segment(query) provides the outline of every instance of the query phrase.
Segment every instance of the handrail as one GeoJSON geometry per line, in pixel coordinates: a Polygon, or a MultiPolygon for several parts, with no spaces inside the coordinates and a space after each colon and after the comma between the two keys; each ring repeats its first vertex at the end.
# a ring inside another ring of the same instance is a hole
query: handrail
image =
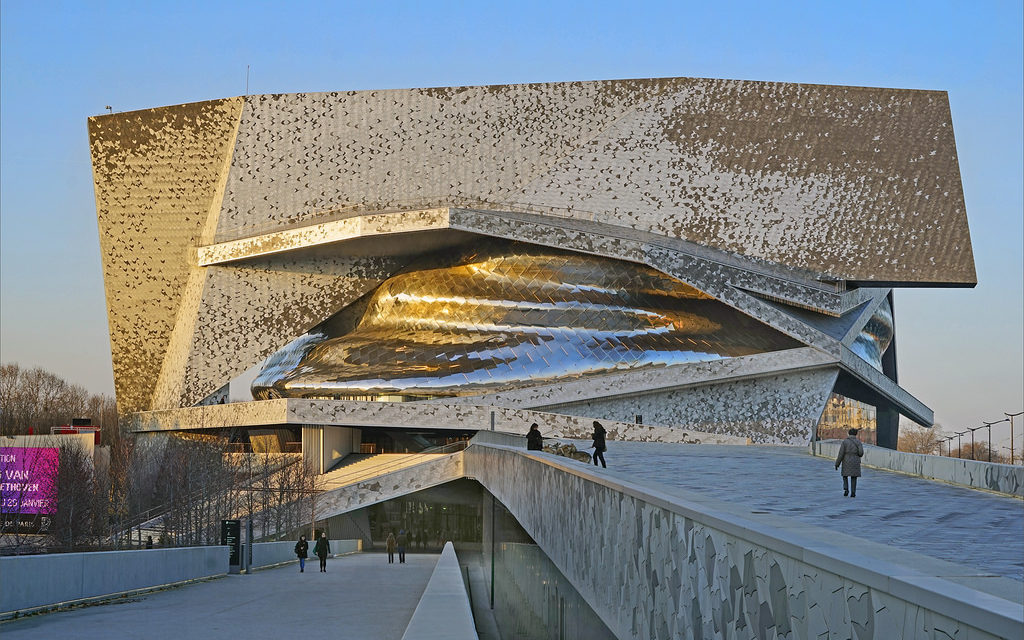
{"type": "MultiPolygon", "coordinates": [[[[122,529],[111,535],[111,539],[127,535],[131,545],[131,533],[133,529],[139,528],[168,514],[171,510],[173,502],[165,502],[140,513],[127,521],[128,525],[122,524],[122,529]]],[[[260,481],[289,467],[301,461],[299,457],[292,457],[284,460],[284,463],[256,476],[243,480],[242,484],[251,484],[260,481]]],[[[184,504],[191,504],[205,495],[205,489],[199,489],[184,498],[184,504]]]]}

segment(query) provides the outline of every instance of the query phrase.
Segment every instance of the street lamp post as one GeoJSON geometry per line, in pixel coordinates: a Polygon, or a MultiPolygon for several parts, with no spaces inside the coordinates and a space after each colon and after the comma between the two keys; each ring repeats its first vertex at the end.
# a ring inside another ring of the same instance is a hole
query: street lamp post
{"type": "MultiPolygon", "coordinates": [[[[989,450],[988,461],[991,462],[991,451],[992,447],[991,442],[991,426],[997,424],[1010,421],[1006,418],[996,421],[983,421],[988,428],[989,444],[989,450]]],[[[1012,423],[1011,425],[1011,434],[1012,432],[1012,423]]]]}
{"type": "Polygon", "coordinates": [[[1008,413],[1004,412],[1004,415],[1006,415],[1010,422],[1010,433],[1011,437],[1010,448],[1010,465],[1014,464],[1014,429],[1013,418],[1016,416],[1020,416],[1024,412],[1020,412],[1013,414],[1008,413]]]}
{"type": "Polygon", "coordinates": [[[957,432],[958,448],[958,458],[962,458],[962,451],[961,436],[966,433],[968,432],[966,431],[962,432],[957,432]]]}
{"type": "Polygon", "coordinates": [[[984,425],[977,427],[973,428],[969,428],[971,435],[971,442],[972,446],[971,459],[973,460],[977,460],[976,450],[975,445],[975,439],[974,432],[979,429],[984,428],[984,425]]]}

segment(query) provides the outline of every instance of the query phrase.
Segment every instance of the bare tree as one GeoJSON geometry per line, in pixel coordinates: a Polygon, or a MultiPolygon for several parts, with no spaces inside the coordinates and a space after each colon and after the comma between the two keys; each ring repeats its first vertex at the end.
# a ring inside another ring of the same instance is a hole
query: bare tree
{"type": "Polygon", "coordinates": [[[91,395],[82,386],[70,384],[61,378],[40,368],[24,369],[15,363],[0,364],[0,435],[20,435],[29,433],[30,429],[38,433],[48,432],[52,426],[68,424],[76,417],[89,417],[100,427],[104,443],[108,443],[120,436],[116,406],[113,398],[105,395],[91,395]]]}
{"type": "Polygon", "coordinates": [[[97,481],[92,459],[88,452],[77,439],[68,438],[62,442],[59,448],[59,464],[57,476],[57,506],[51,522],[49,535],[54,547],[69,551],[82,547],[96,545],[105,532],[102,516],[105,512],[102,491],[98,490],[97,481]]]}
{"type": "Polygon", "coordinates": [[[909,427],[901,427],[899,435],[898,450],[907,452],[925,454],[938,454],[942,439],[941,434],[941,426],[937,424],[933,428],[909,427]]]}
{"type": "Polygon", "coordinates": [[[969,442],[964,444],[958,449],[951,450],[951,456],[966,459],[981,461],[990,461],[994,463],[1008,463],[1010,458],[999,453],[993,449],[990,456],[989,448],[987,442],[977,442],[973,445],[969,442]]]}

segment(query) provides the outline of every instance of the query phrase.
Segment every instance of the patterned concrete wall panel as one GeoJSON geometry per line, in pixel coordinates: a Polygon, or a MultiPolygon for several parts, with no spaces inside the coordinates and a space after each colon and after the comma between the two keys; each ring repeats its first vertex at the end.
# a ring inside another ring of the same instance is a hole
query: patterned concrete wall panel
{"type": "Polygon", "coordinates": [[[183,429],[196,429],[253,426],[284,425],[288,422],[287,401],[281,399],[238,403],[207,405],[177,409],[140,412],[133,415],[133,430],[139,432],[148,432],[171,431],[183,429]]]}
{"type": "Polygon", "coordinates": [[[947,96],[944,92],[679,78],[550,84],[256,96],[247,97],[217,239],[232,239],[318,218],[355,212],[451,205],[521,210],[607,222],[851,280],[975,283],[975,275],[947,96]]]}
{"type": "Polygon", "coordinates": [[[357,426],[381,426],[466,429],[488,429],[490,418],[486,408],[474,406],[460,406],[430,405],[412,402],[368,402],[287,398],[289,421],[307,424],[327,424],[357,426]]]}
{"type": "Polygon", "coordinates": [[[606,400],[596,399],[585,402],[546,407],[547,411],[623,421],[630,421],[636,413],[642,415],[645,422],[749,438],[755,443],[804,445],[810,441],[838,374],[838,369],[829,368],[763,377],[606,400]]]}
{"type": "Polygon", "coordinates": [[[975,278],[947,96],[941,92],[913,91],[677,78],[672,87],[630,113],[523,188],[518,200],[559,209],[587,211],[629,226],[853,280],[933,280],[939,272],[959,282],[974,283],[975,278]],[[919,243],[925,233],[947,249],[937,253],[919,243]],[[966,256],[952,256],[944,251],[967,251],[966,256]],[[926,209],[928,220],[917,219],[926,209]]]}
{"type": "MultiPolygon", "coordinates": [[[[395,212],[357,216],[320,223],[301,226],[296,228],[233,240],[198,248],[198,261],[201,266],[234,261],[272,254],[311,248],[356,239],[364,239],[382,235],[403,234],[449,228],[449,208],[436,208],[426,210],[395,212]]],[[[337,253],[344,254],[347,246],[337,253]]]]}
{"type": "Polygon", "coordinates": [[[664,88],[658,82],[644,81],[636,83],[601,82],[248,96],[218,235],[218,240],[255,234],[275,225],[300,222],[326,210],[338,211],[400,209],[449,204],[456,197],[480,204],[489,196],[505,202],[509,192],[544,171],[552,162],[599,133],[622,114],[664,88]]]}
{"type": "Polygon", "coordinates": [[[362,481],[323,493],[318,496],[316,506],[318,519],[324,519],[452,481],[465,477],[463,470],[463,451],[451,454],[432,456],[434,459],[415,466],[380,475],[370,480],[362,481]]]}
{"type": "MultiPolygon", "coordinates": [[[[804,526],[797,528],[781,518],[768,523],[723,503],[688,494],[667,496],[618,479],[593,475],[574,464],[491,446],[471,445],[465,452],[465,472],[498,498],[619,639],[666,640],[672,638],[734,639],[747,638],[857,640],[1014,637],[1022,627],[1015,604],[935,578],[921,579],[922,589],[901,589],[903,581],[916,582],[917,570],[869,555],[883,546],[804,526]]],[[[909,562],[924,560],[912,553],[900,557],[909,562]]]]}
{"type": "MultiPolygon", "coordinates": [[[[322,425],[395,427],[464,430],[476,430],[502,439],[502,434],[525,434],[530,424],[537,421],[544,436],[584,439],[592,433],[592,418],[498,407],[463,405],[444,405],[404,402],[399,403],[292,399],[268,400],[136,413],[133,429],[140,432],[156,432],[183,429],[221,429],[227,427],[256,427],[272,425],[299,425],[313,433],[322,425]]],[[[746,438],[700,432],[692,429],[678,430],[666,426],[602,420],[610,439],[620,440],[727,444],[746,444],[746,438]]]]}
{"type": "Polygon", "coordinates": [[[476,404],[542,410],[546,407],[589,400],[626,396],[633,397],[652,392],[745,378],[751,378],[790,371],[838,364],[837,358],[812,348],[799,348],[784,351],[667,367],[646,371],[631,371],[591,377],[509,391],[456,398],[446,398],[424,401],[433,404],[476,404]]]}
{"type": "Polygon", "coordinates": [[[122,414],[149,408],[185,287],[189,279],[194,248],[203,241],[204,227],[212,230],[226,176],[242,104],[240,97],[89,118],[89,132],[118,408],[122,414]]]}
{"type": "Polygon", "coordinates": [[[329,257],[314,261],[300,261],[287,256],[251,260],[239,265],[210,267],[190,344],[180,395],[168,397],[160,409],[194,404],[224,383],[260,361],[295,338],[374,288],[401,266],[401,262],[393,258],[363,258],[329,257]]]}

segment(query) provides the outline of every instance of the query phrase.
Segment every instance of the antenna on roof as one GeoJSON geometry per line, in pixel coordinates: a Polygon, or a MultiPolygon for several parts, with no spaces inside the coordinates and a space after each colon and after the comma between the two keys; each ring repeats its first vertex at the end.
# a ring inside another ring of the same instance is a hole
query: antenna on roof
{"type": "Polygon", "coordinates": [[[112,106],[110,105],[105,106],[105,108],[108,112],[108,113],[112,114],[112,106]]]}

